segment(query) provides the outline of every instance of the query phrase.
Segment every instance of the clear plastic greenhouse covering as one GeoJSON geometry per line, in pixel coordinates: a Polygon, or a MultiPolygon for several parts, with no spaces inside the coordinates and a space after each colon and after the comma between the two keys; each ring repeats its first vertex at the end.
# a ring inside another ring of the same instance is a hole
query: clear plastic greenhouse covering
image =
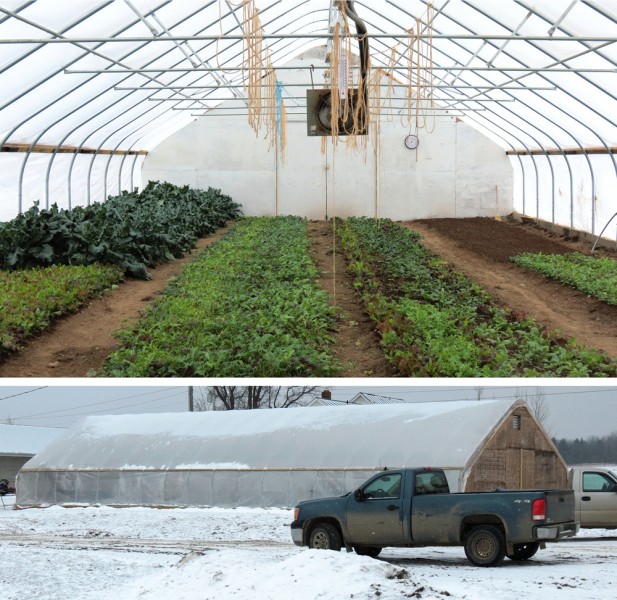
{"type": "MultiPolygon", "coordinates": [[[[110,194],[141,185],[140,171],[146,152],[196,118],[186,108],[190,106],[208,110],[232,97],[243,97],[243,0],[186,1],[182,0],[0,0],[1,98],[0,105],[0,220],[7,220],[39,200],[43,208],[54,202],[63,208],[103,200],[110,194]]],[[[514,207],[519,213],[598,234],[616,213],[617,151],[617,0],[373,0],[353,3],[369,32],[371,71],[388,66],[395,50],[394,76],[406,85],[415,77],[403,49],[412,31],[423,31],[425,47],[430,42],[430,77],[436,105],[465,108],[460,118],[486,135],[511,155],[515,187],[514,207]]],[[[313,46],[324,45],[329,37],[333,0],[257,0],[264,40],[276,69],[313,46]]]]}
{"type": "Polygon", "coordinates": [[[452,490],[464,489],[465,469],[473,460],[483,442],[503,421],[518,403],[501,400],[478,402],[429,402],[398,405],[380,405],[237,411],[88,417],[29,461],[18,475],[17,500],[19,505],[84,504],[175,506],[292,506],[301,499],[342,494],[352,490],[371,475],[384,467],[440,466],[446,468],[452,490]]]}

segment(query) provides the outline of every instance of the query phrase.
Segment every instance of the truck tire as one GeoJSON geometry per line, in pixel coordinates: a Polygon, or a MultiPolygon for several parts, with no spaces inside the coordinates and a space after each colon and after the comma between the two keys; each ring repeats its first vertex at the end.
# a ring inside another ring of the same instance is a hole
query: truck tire
{"type": "Polygon", "coordinates": [[[506,556],[513,561],[523,561],[527,560],[535,555],[539,548],[539,543],[537,542],[514,544],[514,552],[506,556]]]}
{"type": "Polygon", "coordinates": [[[342,546],[342,540],[341,535],[335,526],[328,523],[320,523],[312,528],[309,538],[309,547],[316,549],[323,549],[336,551],[340,551],[342,546]]]}
{"type": "Polygon", "coordinates": [[[468,559],[473,565],[486,567],[494,566],[503,560],[506,553],[506,547],[504,534],[494,526],[487,525],[485,526],[477,526],[472,529],[465,538],[464,545],[465,553],[468,559]]]}
{"type": "Polygon", "coordinates": [[[376,558],[380,553],[383,549],[380,547],[354,547],[354,551],[359,555],[364,556],[368,556],[372,558],[376,558]]]}

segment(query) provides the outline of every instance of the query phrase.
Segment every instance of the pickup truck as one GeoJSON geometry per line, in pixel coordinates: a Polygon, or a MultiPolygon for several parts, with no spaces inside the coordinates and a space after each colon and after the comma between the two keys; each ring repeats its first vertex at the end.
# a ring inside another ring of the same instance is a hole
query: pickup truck
{"type": "Polygon", "coordinates": [[[574,490],[576,518],[582,528],[606,528],[610,529],[617,528],[617,466],[610,467],[606,466],[585,465],[569,467],[569,485],[574,490]]]}
{"type": "Polygon", "coordinates": [[[492,492],[450,493],[444,470],[426,468],[385,470],[374,476],[352,493],[339,497],[302,501],[295,507],[290,536],[296,545],[320,549],[340,550],[343,546],[361,555],[376,557],[384,547],[408,547],[462,545],[470,562],[478,566],[494,566],[501,562],[504,556],[516,561],[528,560],[547,542],[576,535],[579,528],[575,518],[574,494],[572,490],[531,491],[499,490],[492,492]]]}

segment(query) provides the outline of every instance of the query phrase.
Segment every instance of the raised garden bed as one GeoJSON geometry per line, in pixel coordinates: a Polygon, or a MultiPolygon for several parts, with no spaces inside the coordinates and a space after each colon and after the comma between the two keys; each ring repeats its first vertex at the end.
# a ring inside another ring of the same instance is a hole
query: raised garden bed
{"type": "Polygon", "coordinates": [[[309,244],[305,219],[293,217],[263,218],[242,219],[223,239],[209,247],[170,284],[164,294],[135,326],[120,333],[122,348],[111,355],[100,374],[105,376],[144,377],[190,376],[203,377],[327,376],[336,374],[338,370],[328,351],[332,339],[331,332],[334,321],[334,309],[328,306],[328,296],[316,283],[318,273],[309,256],[309,244]]]}
{"type": "Polygon", "coordinates": [[[85,266],[60,266],[12,271],[0,271],[0,304],[2,315],[0,322],[0,358],[19,349],[20,345],[24,340],[48,326],[52,320],[75,310],[84,304],[88,299],[119,282],[122,277],[122,269],[115,266],[94,265],[85,266]]]}
{"type": "Polygon", "coordinates": [[[617,261],[611,258],[590,256],[577,252],[566,254],[556,254],[526,253],[515,256],[511,260],[516,264],[561,282],[611,305],[617,305],[617,261]]]}
{"type": "Polygon", "coordinates": [[[550,331],[522,314],[517,314],[498,304],[485,292],[421,245],[420,235],[386,220],[377,221],[364,218],[350,218],[340,225],[342,244],[355,277],[355,286],[381,333],[383,351],[403,376],[477,377],[494,376],[504,377],[523,376],[616,376],[617,363],[598,351],[581,347],[572,340],[550,331]]]}

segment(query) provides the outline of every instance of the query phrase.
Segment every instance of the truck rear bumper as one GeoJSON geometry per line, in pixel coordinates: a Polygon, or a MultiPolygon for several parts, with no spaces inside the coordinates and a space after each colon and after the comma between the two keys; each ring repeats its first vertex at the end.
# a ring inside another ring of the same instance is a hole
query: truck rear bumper
{"type": "Polygon", "coordinates": [[[539,526],[534,528],[534,535],[536,540],[557,540],[573,536],[577,534],[580,527],[579,523],[572,522],[569,523],[553,525],[539,526]]]}

